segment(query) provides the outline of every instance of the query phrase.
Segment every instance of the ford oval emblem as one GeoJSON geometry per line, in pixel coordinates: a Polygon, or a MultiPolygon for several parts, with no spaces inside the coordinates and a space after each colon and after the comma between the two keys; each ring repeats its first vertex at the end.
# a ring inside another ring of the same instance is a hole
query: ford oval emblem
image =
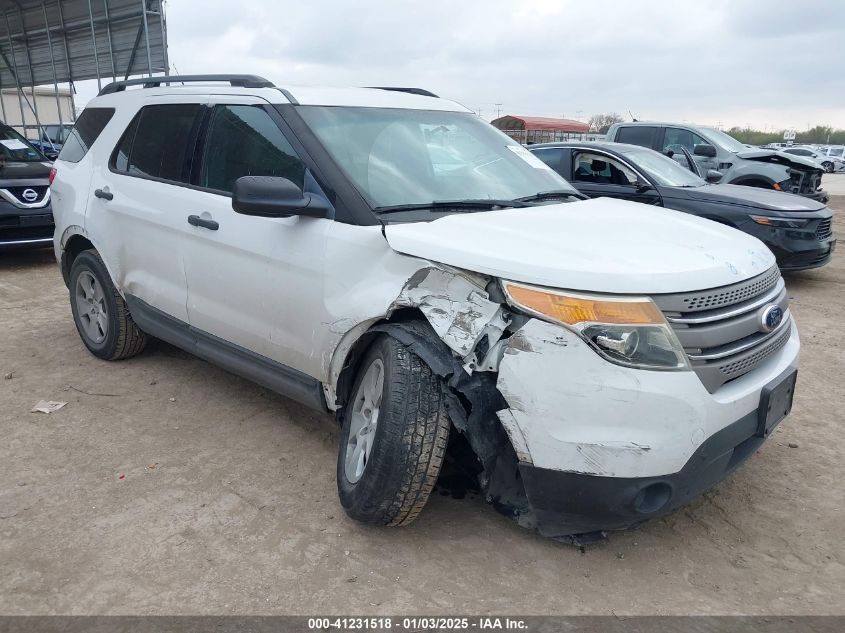
{"type": "Polygon", "coordinates": [[[783,310],[777,305],[771,304],[764,307],[760,312],[760,329],[764,332],[771,332],[777,328],[782,323],[784,315],[783,310]]]}
{"type": "Polygon", "coordinates": [[[34,189],[28,188],[23,191],[21,195],[25,201],[30,202],[35,202],[38,198],[38,194],[34,189]]]}

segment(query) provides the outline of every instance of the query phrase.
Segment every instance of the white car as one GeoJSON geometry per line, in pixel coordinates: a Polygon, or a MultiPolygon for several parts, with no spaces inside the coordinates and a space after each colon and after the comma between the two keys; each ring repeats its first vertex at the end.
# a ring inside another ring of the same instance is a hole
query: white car
{"type": "Polygon", "coordinates": [[[139,353],[153,335],[314,408],[335,412],[342,429],[337,466],[339,498],[351,517],[376,524],[403,525],[413,520],[425,504],[453,438],[463,435],[476,455],[479,482],[488,500],[519,524],[555,538],[625,528],[666,513],[712,486],[750,456],[791,409],[800,343],[774,256],[761,242],[739,231],[688,214],[611,199],[584,200],[564,179],[525,149],[462,106],[419,90],[279,88],[253,75],[134,79],[109,85],[85,108],[58,159],[52,176],[56,255],[69,288],[73,318],[86,348],[101,359],[118,360],[139,353]]]}
{"type": "Polygon", "coordinates": [[[826,154],[824,150],[818,148],[798,146],[792,146],[781,150],[786,153],[812,159],[822,166],[825,171],[829,173],[845,171],[845,159],[839,156],[826,154]]]}

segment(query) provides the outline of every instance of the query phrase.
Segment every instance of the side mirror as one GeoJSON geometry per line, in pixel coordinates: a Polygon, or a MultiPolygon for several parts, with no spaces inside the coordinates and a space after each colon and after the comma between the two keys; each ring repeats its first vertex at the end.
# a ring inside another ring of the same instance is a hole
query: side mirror
{"type": "Polygon", "coordinates": [[[232,208],[240,214],[267,217],[288,217],[296,215],[320,218],[325,218],[330,208],[324,199],[309,193],[305,193],[294,183],[287,178],[267,176],[244,176],[236,180],[232,194],[232,208]]]}
{"type": "Polygon", "coordinates": [[[654,189],[653,185],[647,181],[639,179],[636,185],[636,193],[641,194],[654,189]]]}
{"type": "Polygon", "coordinates": [[[723,174],[716,170],[711,169],[707,171],[706,178],[707,183],[717,183],[722,180],[723,174]]]}
{"type": "Polygon", "coordinates": [[[698,156],[713,158],[717,156],[716,148],[712,145],[708,144],[699,144],[694,146],[694,150],[693,153],[698,156]]]}

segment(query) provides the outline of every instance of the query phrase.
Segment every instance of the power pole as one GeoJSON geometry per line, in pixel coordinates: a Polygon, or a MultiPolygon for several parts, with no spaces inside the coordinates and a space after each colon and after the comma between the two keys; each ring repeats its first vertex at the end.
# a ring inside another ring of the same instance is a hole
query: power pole
{"type": "Polygon", "coordinates": [[[493,103],[496,108],[496,118],[500,118],[501,114],[501,109],[502,103],[493,103]]]}

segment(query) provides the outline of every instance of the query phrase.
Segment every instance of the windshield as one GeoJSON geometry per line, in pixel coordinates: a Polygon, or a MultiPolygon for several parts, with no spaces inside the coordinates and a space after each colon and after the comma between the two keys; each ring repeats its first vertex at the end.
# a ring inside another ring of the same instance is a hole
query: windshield
{"type": "Polygon", "coordinates": [[[843,152],[845,148],[832,148],[828,150],[828,155],[833,156],[843,156],[843,152]]]}
{"type": "Polygon", "coordinates": [[[644,149],[632,149],[620,152],[635,165],[642,170],[661,186],[682,187],[696,187],[706,185],[705,181],[681,165],[673,159],[655,151],[644,149]]]}
{"type": "Polygon", "coordinates": [[[44,160],[44,157],[22,136],[10,127],[0,127],[0,160],[11,161],[35,162],[44,160]]]}
{"type": "Polygon", "coordinates": [[[578,193],[564,179],[526,149],[471,113],[423,110],[351,107],[300,106],[298,111],[331,155],[374,209],[445,201],[478,200],[512,200],[554,190],[578,193]]]}
{"type": "Polygon", "coordinates": [[[714,144],[723,149],[730,152],[735,153],[749,149],[748,147],[722,131],[712,128],[703,128],[706,132],[709,140],[714,144]]]}

